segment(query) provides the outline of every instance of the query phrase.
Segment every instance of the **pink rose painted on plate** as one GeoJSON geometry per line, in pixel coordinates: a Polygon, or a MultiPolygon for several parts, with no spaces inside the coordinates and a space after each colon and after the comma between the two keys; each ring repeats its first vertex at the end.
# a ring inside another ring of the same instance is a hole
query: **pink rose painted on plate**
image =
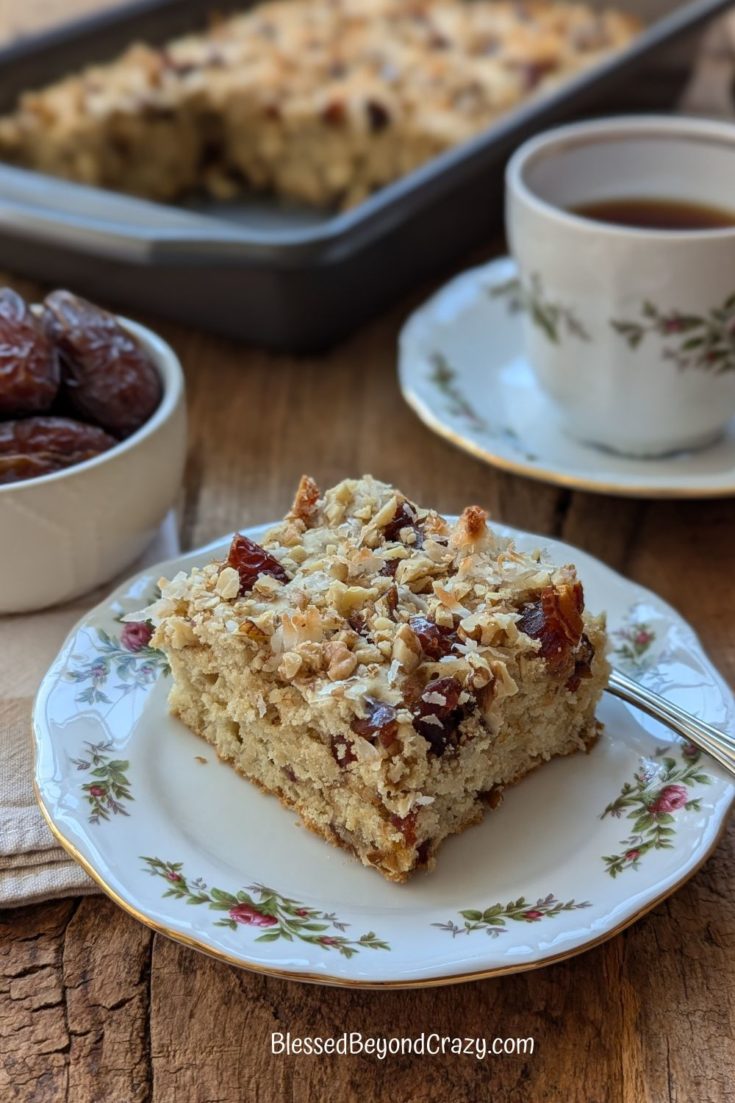
{"type": "Polygon", "coordinates": [[[129,812],[126,806],[133,798],[127,773],[130,764],[128,760],[115,757],[115,746],[111,740],[103,740],[96,743],[86,741],[83,745],[82,756],[70,759],[78,771],[85,773],[91,778],[82,784],[81,789],[85,800],[90,807],[89,820],[90,824],[98,824],[119,815],[128,816],[129,812]]]}
{"type": "Polygon", "coordinates": [[[277,917],[273,915],[267,915],[259,911],[246,903],[241,903],[229,909],[229,915],[236,923],[261,927],[267,927],[277,925],[278,921],[277,917]]]}
{"type": "MultiPolygon", "coordinates": [[[[111,705],[132,693],[149,691],[160,676],[167,676],[170,672],[167,659],[163,653],[150,645],[154,629],[148,621],[133,621],[122,624],[119,634],[98,627],[90,641],[94,654],[91,658],[88,651],[72,655],[73,662],[65,674],[67,680],[77,683],[81,688],[74,700],[85,705],[111,705]]],[[[117,624],[122,619],[118,615],[117,624]]]]}
{"type": "Polygon", "coordinates": [[[131,652],[136,653],[142,650],[148,646],[153,634],[153,626],[148,622],[131,622],[124,625],[120,637],[120,642],[122,647],[131,652]]]}
{"type": "Polygon", "coordinates": [[[613,653],[616,664],[628,672],[634,674],[643,672],[648,666],[652,659],[651,649],[656,639],[656,633],[647,622],[632,618],[621,627],[612,631],[611,636],[614,642],[613,653]]]}
{"type": "Polygon", "coordinates": [[[662,790],[658,797],[653,803],[649,805],[649,811],[653,814],[670,813],[683,807],[687,804],[688,794],[686,787],[682,785],[668,785],[662,790]]]}
{"type": "Polygon", "coordinates": [[[675,812],[699,810],[701,806],[700,799],[692,796],[690,790],[692,786],[709,784],[711,780],[703,771],[700,761],[700,752],[689,743],[659,751],[653,760],[643,760],[632,781],[625,782],[618,797],[605,808],[600,817],[626,818],[633,821],[631,833],[621,841],[622,851],[602,858],[608,872],[613,878],[628,869],[638,869],[642,858],[651,850],[673,849],[676,832],[675,812]],[[675,752],[682,756],[679,762],[672,756],[675,752]]]}
{"type": "Polygon", "coordinates": [[[234,930],[244,927],[260,929],[264,932],[255,937],[255,942],[300,941],[331,949],[348,958],[365,949],[390,950],[390,945],[370,930],[357,939],[345,934],[349,926],[334,914],[305,906],[299,901],[285,896],[261,884],[252,884],[234,893],[213,886],[209,887],[200,877],[189,879],[184,873],[182,863],[165,861],[159,858],[142,856],[147,873],[166,880],[168,886],[163,895],[181,900],[190,905],[205,905],[210,909],[224,914],[213,925],[234,930]],[[337,934],[328,933],[331,927],[337,934]]]}

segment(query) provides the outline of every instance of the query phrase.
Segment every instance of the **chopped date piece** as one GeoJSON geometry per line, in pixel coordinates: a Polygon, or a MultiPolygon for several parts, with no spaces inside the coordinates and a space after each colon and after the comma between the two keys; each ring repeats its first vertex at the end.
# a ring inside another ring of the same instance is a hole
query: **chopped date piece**
{"type": "Polygon", "coordinates": [[[533,90],[545,77],[559,68],[559,63],[557,59],[543,59],[536,61],[513,61],[512,66],[520,75],[524,90],[528,92],[533,90]]]}
{"type": "Polygon", "coordinates": [[[449,654],[457,640],[456,634],[453,629],[441,626],[423,616],[416,616],[410,619],[409,624],[414,633],[417,637],[424,653],[430,659],[437,660],[449,654]]]}
{"type": "Polygon", "coordinates": [[[490,808],[493,809],[497,807],[502,803],[503,797],[503,785],[497,785],[487,790],[478,792],[478,799],[490,808]]]}
{"type": "Polygon", "coordinates": [[[406,528],[414,529],[416,536],[415,547],[421,547],[423,540],[423,535],[417,523],[418,516],[416,507],[405,499],[399,505],[393,518],[383,528],[384,536],[386,541],[398,541],[402,530],[406,528]]]}
{"type": "Polygon", "coordinates": [[[289,576],[277,559],[255,542],[243,535],[237,534],[233,539],[228,553],[227,564],[238,571],[240,578],[240,585],[239,596],[251,591],[255,582],[260,575],[267,574],[284,583],[289,582],[289,576]]]}
{"type": "Polygon", "coordinates": [[[552,673],[562,674],[567,672],[571,656],[581,640],[583,625],[581,613],[584,607],[583,591],[580,583],[576,582],[572,585],[565,585],[557,589],[546,587],[536,600],[525,605],[521,610],[521,616],[518,622],[518,629],[533,639],[539,640],[541,644],[539,655],[545,659],[552,673]]]}
{"type": "Polygon", "coordinates": [[[357,718],[352,721],[351,727],[353,732],[372,742],[377,738],[384,747],[390,747],[396,738],[398,726],[396,716],[396,709],[391,705],[373,698],[367,697],[364,702],[368,715],[364,718],[357,718]]]}
{"type": "Polygon", "coordinates": [[[456,678],[450,676],[435,679],[427,683],[413,708],[413,727],[430,745],[430,752],[438,756],[443,755],[449,745],[456,745],[456,731],[467,711],[458,701],[462,691],[462,685],[456,678]]]}
{"type": "Polygon", "coordinates": [[[594,649],[587,635],[583,634],[578,648],[574,655],[574,671],[566,683],[566,688],[572,692],[576,692],[580,685],[581,681],[590,677],[592,672],[591,665],[594,658],[594,649]]]}
{"type": "Polygon", "coordinates": [[[429,859],[431,850],[431,839],[425,839],[417,848],[417,861],[419,865],[426,865],[429,859]]]}
{"type": "Polygon", "coordinates": [[[0,417],[12,417],[43,412],[51,406],[59,388],[60,370],[57,352],[44,332],[41,324],[22,297],[10,288],[0,289],[0,417]]]}
{"type": "Polygon", "coordinates": [[[388,108],[377,100],[371,99],[366,102],[366,108],[370,129],[374,133],[378,133],[389,127],[391,120],[391,116],[388,108]]]}
{"type": "Polygon", "coordinates": [[[359,613],[353,613],[348,619],[348,624],[356,634],[365,639],[370,639],[371,637],[366,622],[365,617],[359,613]]]}
{"type": "Polygon", "coordinates": [[[341,734],[337,734],[330,737],[330,747],[332,755],[339,766],[343,768],[357,760],[357,756],[354,751],[352,744],[341,734]]]}
{"type": "Polygon", "coordinates": [[[452,45],[452,41],[445,35],[438,31],[434,31],[430,36],[428,40],[428,44],[432,49],[439,50],[444,50],[449,49],[452,45]]]}
{"type": "Polygon", "coordinates": [[[322,109],[321,116],[323,122],[327,125],[335,127],[341,126],[345,123],[347,115],[346,104],[341,100],[332,100],[322,109]]]}
{"type": "Polygon", "coordinates": [[[123,329],[112,314],[66,291],[58,290],[45,299],[44,324],[46,332],[59,350],[62,363],[62,390],[79,415],[94,422],[116,437],[124,439],[145,423],[156,409],[161,399],[162,387],[157,371],[137,341],[123,329]]]}
{"type": "Polygon", "coordinates": [[[395,814],[390,814],[390,822],[395,827],[403,834],[405,841],[408,846],[413,846],[416,841],[416,811],[409,812],[407,816],[401,817],[395,814]]]}
{"type": "Polygon", "coordinates": [[[386,594],[386,603],[391,617],[395,619],[394,615],[397,609],[399,598],[397,586],[393,583],[386,594]]]}
{"type": "Polygon", "coordinates": [[[20,481],[59,471],[94,457],[114,446],[118,442],[101,429],[71,419],[52,417],[32,417],[14,421],[0,422],[0,480],[2,484],[20,481]]]}
{"type": "Polygon", "coordinates": [[[381,576],[395,577],[399,561],[398,559],[393,559],[389,560],[385,560],[384,563],[379,572],[381,576]]]}

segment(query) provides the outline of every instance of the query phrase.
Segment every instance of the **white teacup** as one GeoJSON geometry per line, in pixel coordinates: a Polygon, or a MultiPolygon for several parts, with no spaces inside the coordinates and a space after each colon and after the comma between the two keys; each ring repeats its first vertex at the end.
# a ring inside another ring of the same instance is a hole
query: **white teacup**
{"type": "Polygon", "coordinates": [[[566,430],[576,438],[635,456],[655,456],[682,449],[703,447],[716,439],[735,412],[735,226],[705,230],[643,230],[598,221],[570,213],[569,208],[605,200],[641,198],[677,200],[735,211],[735,125],[680,117],[641,116],[592,121],[553,129],[525,143],[509,161],[506,178],[506,215],[511,251],[519,267],[518,303],[524,308],[526,351],[540,384],[554,401],[566,430]]]}

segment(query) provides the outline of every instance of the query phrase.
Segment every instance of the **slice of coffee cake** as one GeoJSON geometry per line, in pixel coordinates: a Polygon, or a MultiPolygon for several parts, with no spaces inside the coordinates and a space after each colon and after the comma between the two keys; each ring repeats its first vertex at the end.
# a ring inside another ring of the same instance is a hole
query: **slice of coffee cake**
{"type": "Polygon", "coordinates": [[[166,652],[173,672],[170,709],[244,775],[297,811],[306,825],[397,882],[419,867],[432,867],[441,840],[479,821],[509,785],[549,758],[589,747],[596,735],[595,708],[607,677],[603,620],[584,613],[583,592],[573,567],[549,565],[540,554],[527,555],[488,528],[484,510],[469,506],[455,524],[416,505],[392,487],[368,477],[343,481],[322,496],[311,479],[303,477],[291,512],[259,544],[236,534],[226,558],[161,583],[162,597],[144,613],[157,625],[152,643],[166,652]]]}

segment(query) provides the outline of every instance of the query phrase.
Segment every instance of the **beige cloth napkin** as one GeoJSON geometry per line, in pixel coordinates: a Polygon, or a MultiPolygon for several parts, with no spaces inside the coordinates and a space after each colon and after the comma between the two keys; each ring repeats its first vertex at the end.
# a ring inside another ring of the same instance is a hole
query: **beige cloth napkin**
{"type": "MultiPolygon", "coordinates": [[[[36,614],[0,618],[0,908],[26,904],[50,898],[97,891],[93,882],[56,842],[47,826],[35,801],[32,783],[32,750],[30,732],[30,718],[33,699],[43,675],[75,622],[114,586],[113,584],[66,605],[36,614]]],[[[144,567],[178,554],[179,548],[175,516],[171,513],[165,519],[156,537],[140,559],[124,575],[131,575],[144,567]]]]}

